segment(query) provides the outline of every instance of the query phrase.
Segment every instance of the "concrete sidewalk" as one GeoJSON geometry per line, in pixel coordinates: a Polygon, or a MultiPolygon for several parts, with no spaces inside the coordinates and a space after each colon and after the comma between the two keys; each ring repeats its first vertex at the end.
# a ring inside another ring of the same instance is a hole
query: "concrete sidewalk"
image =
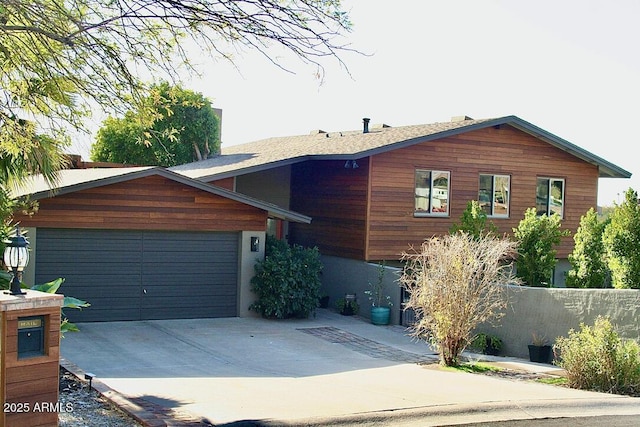
{"type": "MultiPolygon", "coordinates": [[[[67,334],[62,342],[62,357],[75,369],[96,374],[96,383],[115,399],[126,397],[141,417],[147,416],[150,425],[163,423],[144,413],[145,401],[179,417],[203,419],[215,425],[258,421],[263,424],[282,425],[322,425],[358,423],[364,420],[381,425],[442,425],[501,420],[600,415],[640,415],[640,399],[564,388],[555,386],[439,370],[433,364],[438,358],[427,345],[413,340],[398,326],[375,326],[358,317],[346,317],[320,308],[315,318],[303,320],[268,320],[257,318],[236,318],[79,324],[81,332],[67,334]]],[[[510,358],[492,358],[503,366],[527,371],[554,373],[556,367],[510,358]]]]}

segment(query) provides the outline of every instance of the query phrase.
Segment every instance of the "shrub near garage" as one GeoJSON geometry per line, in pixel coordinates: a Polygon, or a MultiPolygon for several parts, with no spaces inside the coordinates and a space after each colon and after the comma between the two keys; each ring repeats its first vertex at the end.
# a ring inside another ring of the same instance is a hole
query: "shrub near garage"
{"type": "Polygon", "coordinates": [[[323,266],[320,260],[320,254],[318,248],[305,248],[299,245],[290,245],[271,236],[267,236],[266,243],[266,255],[264,260],[257,263],[255,267],[255,275],[251,281],[252,290],[256,295],[257,299],[249,308],[268,318],[306,318],[314,311],[318,304],[321,283],[320,274],[323,266]]]}

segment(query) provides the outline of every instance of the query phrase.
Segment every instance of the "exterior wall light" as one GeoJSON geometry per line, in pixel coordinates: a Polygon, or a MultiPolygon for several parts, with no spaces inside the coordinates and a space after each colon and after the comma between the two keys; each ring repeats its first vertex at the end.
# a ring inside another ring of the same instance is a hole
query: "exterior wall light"
{"type": "Polygon", "coordinates": [[[21,235],[19,227],[16,227],[16,234],[5,241],[6,245],[4,252],[4,263],[6,268],[10,269],[13,275],[10,288],[9,294],[14,295],[23,295],[26,293],[21,290],[20,281],[22,272],[29,262],[29,253],[28,248],[29,244],[26,238],[21,235]]]}
{"type": "Polygon", "coordinates": [[[258,252],[259,250],[259,238],[254,236],[252,236],[250,240],[250,244],[251,252],[258,252]]]}

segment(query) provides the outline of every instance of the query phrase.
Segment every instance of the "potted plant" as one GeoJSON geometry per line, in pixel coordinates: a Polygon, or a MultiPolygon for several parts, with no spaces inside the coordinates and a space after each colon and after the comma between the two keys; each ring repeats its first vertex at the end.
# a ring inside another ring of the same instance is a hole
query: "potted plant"
{"type": "Polygon", "coordinates": [[[386,268],[384,260],[378,264],[378,280],[374,283],[369,282],[369,289],[365,293],[371,302],[371,322],[376,325],[385,325],[389,324],[390,318],[390,309],[392,305],[391,298],[389,295],[384,295],[383,291],[384,289],[384,277],[386,268]]]}
{"type": "Polygon", "coordinates": [[[532,335],[532,344],[528,345],[529,354],[531,362],[544,363],[549,363],[551,354],[551,347],[546,337],[543,335],[538,334],[534,332],[532,335]]]}
{"type": "Polygon", "coordinates": [[[351,294],[349,295],[345,295],[345,297],[341,298],[336,301],[336,306],[340,314],[347,316],[349,316],[357,314],[359,310],[359,306],[355,298],[355,294],[351,294]]]}
{"type": "Polygon", "coordinates": [[[488,334],[480,333],[473,339],[470,345],[471,348],[479,351],[484,354],[489,355],[498,355],[503,345],[502,341],[499,337],[492,335],[488,334]]]}

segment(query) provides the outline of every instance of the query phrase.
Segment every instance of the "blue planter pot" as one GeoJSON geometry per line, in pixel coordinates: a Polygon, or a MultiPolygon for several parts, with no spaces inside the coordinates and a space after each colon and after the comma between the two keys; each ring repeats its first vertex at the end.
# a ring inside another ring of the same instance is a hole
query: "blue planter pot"
{"type": "Polygon", "coordinates": [[[381,307],[371,306],[371,322],[375,325],[388,325],[390,320],[390,307],[381,307]]]}

